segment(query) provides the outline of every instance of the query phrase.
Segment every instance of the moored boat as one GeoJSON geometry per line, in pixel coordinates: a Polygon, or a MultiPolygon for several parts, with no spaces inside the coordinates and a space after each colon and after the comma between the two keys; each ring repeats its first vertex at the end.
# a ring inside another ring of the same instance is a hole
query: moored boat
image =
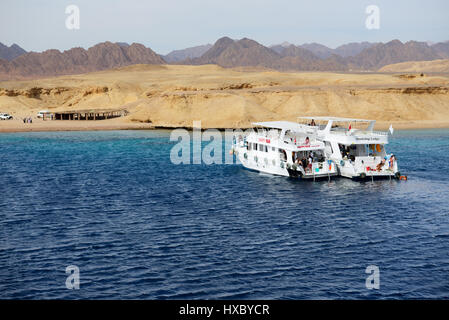
{"type": "MultiPolygon", "coordinates": [[[[325,156],[336,163],[341,176],[353,179],[360,179],[389,178],[394,177],[398,179],[401,177],[398,166],[397,160],[395,154],[387,154],[385,146],[388,144],[389,133],[386,131],[374,131],[375,120],[355,119],[331,117],[300,117],[299,119],[308,123],[299,123],[300,130],[314,136],[325,144],[325,156]]],[[[390,127],[390,132],[393,132],[392,127],[390,127]]]]}
{"type": "Polygon", "coordinates": [[[325,144],[317,139],[316,135],[308,135],[307,132],[303,131],[298,123],[283,121],[273,121],[271,122],[257,122],[253,124],[256,128],[247,135],[235,135],[232,150],[244,167],[250,169],[271,174],[303,179],[309,179],[330,178],[338,174],[337,167],[334,161],[325,157],[325,144]]]}

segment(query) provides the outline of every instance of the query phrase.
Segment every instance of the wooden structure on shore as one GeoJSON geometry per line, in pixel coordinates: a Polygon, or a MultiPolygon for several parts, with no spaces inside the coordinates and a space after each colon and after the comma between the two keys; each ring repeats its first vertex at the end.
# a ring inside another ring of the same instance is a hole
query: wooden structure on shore
{"type": "Polygon", "coordinates": [[[129,113],[124,109],[93,109],[91,110],[79,110],[61,111],[57,111],[51,112],[51,119],[54,120],[101,120],[114,118],[124,116],[129,113]]]}

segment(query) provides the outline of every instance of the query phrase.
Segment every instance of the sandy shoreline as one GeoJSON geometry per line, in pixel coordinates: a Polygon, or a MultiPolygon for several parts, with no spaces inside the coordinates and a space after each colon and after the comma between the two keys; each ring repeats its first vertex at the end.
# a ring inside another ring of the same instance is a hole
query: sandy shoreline
{"type": "Polygon", "coordinates": [[[96,121],[44,121],[40,119],[34,119],[32,124],[25,123],[21,120],[10,120],[0,121],[0,133],[15,132],[32,132],[55,131],[89,131],[112,130],[131,130],[154,129],[152,125],[148,123],[130,122],[120,121],[120,119],[116,119],[96,121]]]}
{"type": "MultiPolygon", "coordinates": [[[[114,130],[143,130],[166,129],[174,129],[174,127],[154,126],[149,123],[134,122],[128,121],[123,121],[123,119],[116,119],[96,121],[44,121],[40,119],[34,119],[32,124],[24,124],[22,120],[8,120],[0,122],[0,133],[21,132],[34,132],[57,131],[103,131],[114,130]]],[[[387,130],[392,125],[395,130],[435,129],[440,128],[449,128],[449,121],[424,121],[382,122],[377,122],[375,128],[378,130],[387,130]]],[[[183,128],[192,129],[188,127],[180,127],[183,128]]],[[[208,127],[203,127],[203,129],[208,129],[208,127]]],[[[226,129],[224,128],[216,128],[219,129],[226,129]]]]}

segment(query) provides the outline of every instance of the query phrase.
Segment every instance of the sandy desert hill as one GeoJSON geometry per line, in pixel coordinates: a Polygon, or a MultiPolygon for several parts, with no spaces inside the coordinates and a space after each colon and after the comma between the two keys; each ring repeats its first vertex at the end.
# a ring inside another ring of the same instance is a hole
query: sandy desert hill
{"type": "Polygon", "coordinates": [[[416,72],[449,73],[449,59],[437,59],[439,60],[425,61],[411,61],[393,64],[387,65],[378,70],[381,72],[416,72]]]}
{"type": "Polygon", "coordinates": [[[227,69],[214,65],[193,66],[181,65],[134,65],[113,70],[36,80],[0,82],[0,112],[10,112],[17,118],[33,114],[42,109],[63,110],[126,108],[129,112],[128,116],[120,118],[120,122],[137,123],[150,123],[155,126],[166,127],[191,127],[194,120],[201,120],[203,127],[225,128],[238,127],[249,127],[253,121],[294,120],[301,115],[327,115],[375,119],[381,122],[411,124],[418,128],[422,122],[449,124],[449,76],[369,74],[328,73],[321,72],[293,73],[270,71],[241,71],[234,69],[227,69]]]}

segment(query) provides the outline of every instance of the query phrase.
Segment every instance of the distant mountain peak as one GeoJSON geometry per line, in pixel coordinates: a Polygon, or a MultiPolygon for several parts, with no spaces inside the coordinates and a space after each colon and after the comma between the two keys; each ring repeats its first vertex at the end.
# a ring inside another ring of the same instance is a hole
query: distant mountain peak
{"type": "Polygon", "coordinates": [[[219,38],[215,43],[214,45],[227,45],[235,42],[234,41],[234,40],[226,36],[219,38]]]}
{"type": "Polygon", "coordinates": [[[386,43],[386,45],[400,45],[404,44],[400,41],[401,40],[396,39],[392,40],[386,43]]]}
{"type": "Polygon", "coordinates": [[[174,63],[182,61],[188,59],[192,59],[200,57],[207,51],[212,47],[212,44],[205,44],[207,45],[203,45],[192,47],[187,48],[179,50],[175,50],[164,56],[164,59],[169,63],[174,63]]]}
{"type": "Polygon", "coordinates": [[[280,45],[283,47],[288,47],[292,45],[293,45],[293,44],[286,41],[282,42],[280,45]]]}
{"type": "Polygon", "coordinates": [[[1,43],[0,44],[0,59],[4,59],[10,61],[26,53],[26,51],[18,45],[14,43],[10,46],[9,47],[1,43]]]}
{"type": "Polygon", "coordinates": [[[129,47],[130,45],[128,43],[124,42],[117,42],[115,43],[122,47],[129,47]]]}

